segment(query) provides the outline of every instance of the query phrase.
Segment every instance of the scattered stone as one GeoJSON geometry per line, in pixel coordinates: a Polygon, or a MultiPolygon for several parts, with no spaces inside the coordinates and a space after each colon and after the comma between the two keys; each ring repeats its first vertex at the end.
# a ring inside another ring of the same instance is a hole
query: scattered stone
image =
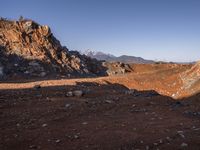
{"type": "Polygon", "coordinates": [[[42,127],[47,127],[47,124],[43,124],[42,127]]]}
{"type": "Polygon", "coordinates": [[[178,134],[183,134],[185,132],[181,131],[177,131],[178,134]]]}
{"type": "Polygon", "coordinates": [[[162,138],[161,140],[160,138],[159,143],[162,144],[163,142],[162,138]]]}
{"type": "Polygon", "coordinates": [[[132,107],[136,107],[135,103],[134,105],[133,103],[132,107]]]}
{"type": "Polygon", "coordinates": [[[81,90],[75,90],[77,91],[73,91],[73,95],[77,97],[79,97],[83,96],[84,92],[81,90]]]}
{"type": "Polygon", "coordinates": [[[185,132],[181,131],[177,131],[178,135],[179,135],[183,138],[185,138],[184,134],[183,133],[185,132]]]}
{"type": "Polygon", "coordinates": [[[54,142],[59,143],[62,141],[58,139],[54,142]]]}
{"type": "Polygon", "coordinates": [[[31,73],[27,70],[23,73],[25,74],[29,74],[31,73]]]}
{"type": "Polygon", "coordinates": [[[87,122],[83,122],[82,125],[87,125],[89,123],[87,122]]]}
{"type": "Polygon", "coordinates": [[[78,135],[74,135],[74,139],[79,139],[79,136],[78,135]]]}
{"type": "Polygon", "coordinates": [[[68,108],[72,105],[70,104],[65,104],[65,107],[68,108]]]}
{"type": "Polygon", "coordinates": [[[181,147],[187,147],[189,145],[187,143],[183,143],[182,142],[181,147]]]}
{"type": "Polygon", "coordinates": [[[70,91],[66,93],[67,98],[68,97],[72,97],[73,96],[73,92],[71,91],[70,91]]]}
{"type": "Polygon", "coordinates": [[[192,130],[199,131],[200,129],[200,128],[196,128],[192,130]]]}
{"type": "Polygon", "coordinates": [[[105,100],[106,103],[111,104],[114,102],[111,100],[105,100]]]}

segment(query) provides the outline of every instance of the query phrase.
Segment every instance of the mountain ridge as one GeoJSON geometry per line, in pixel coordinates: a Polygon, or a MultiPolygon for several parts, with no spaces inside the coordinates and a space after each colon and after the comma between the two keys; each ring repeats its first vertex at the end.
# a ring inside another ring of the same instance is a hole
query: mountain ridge
{"type": "Polygon", "coordinates": [[[116,62],[129,63],[144,64],[150,64],[155,62],[152,60],[148,60],[144,59],[141,57],[132,56],[126,55],[122,55],[117,57],[117,56],[107,53],[106,53],[99,51],[93,51],[87,50],[80,53],[84,54],[89,57],[94,58],[98,60],[110,62],[116,62]]]}

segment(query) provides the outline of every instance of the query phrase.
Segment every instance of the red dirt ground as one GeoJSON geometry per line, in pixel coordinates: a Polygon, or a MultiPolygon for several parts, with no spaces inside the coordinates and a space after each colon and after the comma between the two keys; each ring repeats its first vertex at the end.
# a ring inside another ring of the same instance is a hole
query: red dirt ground
{"type": "Polygon", "coordinates": [[[11,81],[14,83],[1,83],[0,88],[0,150],[25,150],[30,149],[53,150],[66,150],[87,149],[108,150],[157,149],[189,149],[200,150],[200,107],[199,103],[200,99],[198,95],[179,100],[175,100],[169,97],[182,85],[178,78],[178,74],[190,68],[190,65],[162,64],[160,65],[133,65],[134,72],[129,74],[115,76],[95,78],[75,79],[69,79],[28,81],[11,81]],[[67,97],[66,92],[74,90],[83,90],[85,94],[81,97],[67,97]],[[138,91],[131,93],[129,89],[137,89],[138,91]],[[42,88],[34,88],[35,85],[40,85],[42,88]],[[157,92],[163,95],[156,94],[157,92]]]}

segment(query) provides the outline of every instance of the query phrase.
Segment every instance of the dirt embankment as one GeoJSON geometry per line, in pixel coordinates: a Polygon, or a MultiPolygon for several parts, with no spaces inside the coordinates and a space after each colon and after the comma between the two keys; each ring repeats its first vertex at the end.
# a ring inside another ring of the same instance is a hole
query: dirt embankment
{"type": "MultiPolygon", "coordinates": [[[[170,64],[138,64],[134,64],[129,66],[132,68],[130,69],[134,70],[133,72],[126,74],[117,75],[105,77],[92,78],[72,79],[64,79],[66,78],[60,79],[48,79],[48,77],[45,81],[44,79],[38,80],[34,82],[34,80],[35,79],[23,81],[25,80],[20,80],[18,81],[22,83],[13,83],[11,82],[16,82],[15,80],[7,82],[5,81],[4,83],[0,84],[0,88],[3,89],[17,89],[30,88],[37,84],[39,84],[44,87],[53,86],[75,85],[77,81],[78,82],[91,82],[101,84],[105,84],[109,83],[116,84],[120,84],[130,89],[134,89],[142,91],[147,90],[153,90],[163,95],[169,96],[174,98],[174,93],[175,93],[180,90],[180,89],[183,85],[180,75],[181,74],[188,70],[192,67],[192,65],[170,64]]],[[[179,98],[183,96],[181,94],[180,97],[175,98],[179,98]]]]}

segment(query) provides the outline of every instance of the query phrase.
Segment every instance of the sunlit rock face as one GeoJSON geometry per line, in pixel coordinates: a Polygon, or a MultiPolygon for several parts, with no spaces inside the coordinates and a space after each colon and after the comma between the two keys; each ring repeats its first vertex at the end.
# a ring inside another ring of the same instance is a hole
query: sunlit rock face
{"type": "Polygon", "coordinates": [[[180,88],[173,96],[175,98],[179,98],[186,97],[196,94],[200,92],[200,61],[195,64],[188,70],[184,72],[180,73],[180,75],[179,75],[182,86],[180,88]]]}
{"type": "Polygon", "coordinates": [[[200,62],[197,62],[191,69],[181,74],[181,78],[183,82],[183,86],[184,85],[186,89],[191,87],[193,85],[200,80],[200,62]]]}
{"type": "Polygon", "coordinates": [[[57,74],[61,74],[79,75],[77,76],[84,75],[95,76],[102,73],[103,68],[101,65],[101,63],[84,55],[80,55],[78,52],[74,52],[70,51],[65,47],[61,46],[60,42],[54,37],[49,27],[45,25],[43,26],[37,23],[32,20],[26,19],[22,19],[18,21],[13,21],[0,18],[0,58],[1,56],[0,62],[4,68],[7,75],[16,75],[43,76],[54,73],[57,74]],[[36,63],[38,65],[32,65],[36,63]]]}

